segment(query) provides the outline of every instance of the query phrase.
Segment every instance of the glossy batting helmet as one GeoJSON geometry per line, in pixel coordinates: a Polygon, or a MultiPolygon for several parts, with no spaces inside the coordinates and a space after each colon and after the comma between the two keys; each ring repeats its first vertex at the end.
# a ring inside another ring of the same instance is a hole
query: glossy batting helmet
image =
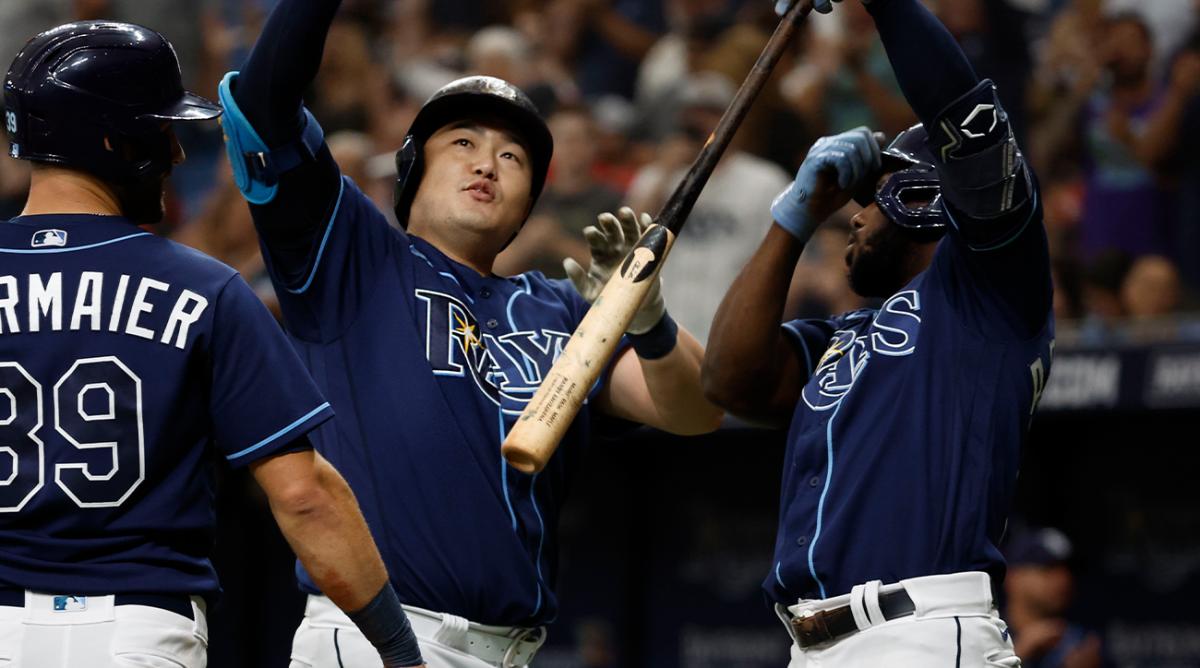
{"type": "Polygon", "coordinates": [[[137,25],[106,21],[85,21],[60,26],[33,37],[12,62],[4,83],[5,122],[12,157],[83,170],[110,181],[133,182],[165,175],[172,167],[172,145],[164,126],[169,122],[211,120],[222,113],[218,105],[183,89],[179,63],[172,45],[159,33],[137,25]]]}
{"type": "Polygon", "coordinates": [[[944,234],[946,227],[946,214],[942,203],[940,180],[935,166],[934,155],[927,145],[928,134],[920,123],[898,134],[882,152],[882,168],[871,177],[864,180],[860,189],[855,195],[855,200],[864,207],[874,201],[888,218],[917,238],[935,240],[944,234]],[[882,185],[877,188],[878,178],[887,175],[882,185]]]}
{"type": "Polygon", "coordinates": [[[544,186],[553,150],[553,142],[549,128],[534,104],[519,88],[501,79],[484,76],[473,76],[456,80],[441,88],[428,99],[416,116],[396,157],[397,176],[394,201],[397,220],[406,228],[410,208],[421,180],[424,143],[437,131],[449,123],[468,118],[497,118],[511,125],[528,149],[531,161],[531,204],[536,201],[544,186]]]}

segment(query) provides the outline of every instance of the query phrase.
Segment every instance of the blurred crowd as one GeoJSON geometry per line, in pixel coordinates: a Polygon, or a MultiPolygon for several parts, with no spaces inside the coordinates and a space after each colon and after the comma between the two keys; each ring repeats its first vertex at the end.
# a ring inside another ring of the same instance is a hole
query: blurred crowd
{"type": "MultiPolygon", "coordinates": [[[[563,257],[588,261],[581,231],[599,214],[624,204],[653,213],[668,199],[778,22],[769,0],[345,0],[307,103],[323,125],[338,163],[388,212],[393,189],[394,152],[422,101],[444,83],[471,72],[502,77],[526,89],[548,119],[557,146],[548,186],[525,228],[495,267],[502,274],[534,269],[561,277],[563,257]]],[[[1057,313],[1100,341],[1126,320],[1158,318],[1196,308],[1200,287],[1200,54],[1200,0],[928,0],[982,74],[996,81],[1023,148],[1040,178],[1054,263],[1057,313]]],[[[787,184],[811,142],[822,135],[865,124],[892,136],[917,121],[900,92],[870,18],[859,2],[846,1],[830,16],[813,17],[774,74],[701,196],[663,277],[667,301],[676,318],[703,340],[719,300],[765,232],[771,199],[787,184]]],[[[212,97],[221,74],[241,63],[273,2],[269,0],[6,0],[0,3],[0,60],[7,63],[32,33],[72,18],[112,18],[142,23],[165,33],[176,44],[190,87],[212,97]]],[[[241,271],[269,303],[273,300],[246,207],[232,182],[217,127],[181,136],[190,159],[173,176],[170,216],[161,231],[218,257],[241,271]]],[[[852,204],[815,236],[795,274],[788,315],[822,316],[864,305],[847,287],[842,261],[852,204]]],[[[19,213],[27,177],[22,163],[0,158],[0,218],[19,213]]]]}

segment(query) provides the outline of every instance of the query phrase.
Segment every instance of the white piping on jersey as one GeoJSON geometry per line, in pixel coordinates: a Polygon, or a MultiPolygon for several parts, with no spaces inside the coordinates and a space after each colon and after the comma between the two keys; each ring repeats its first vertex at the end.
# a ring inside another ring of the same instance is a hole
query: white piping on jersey
{"type": "Polygon", "coordinates": [[[18,249],[0,248],[0,253],[13,254],[33,254],[62,253],[87,250],[108,245],[138,237],[147,236],[153,236],[148,232],[138,232],[132,234],[104,241],[86,245],[74,247],[41,249],[18,249]]]}
{"type": "MultiPolygon", "coordinates": [[[[441,276],[448,278],[456,284],[463,293],[463,295],[471,305],[475,304],[473,298],[468,294],[466,290],[455,276],[448,272],[438,271],[437,273],[441,276]]],[[[431,269],[437,270],[427,256],[413,246],[411,241],[409,247],[412,254],[424,261],[431,269]]]]}
{"type": "MultiPolygon", "coordinates": [[[[814,553],[821,534],[825,502],[831,483],[834,464],[833,441],[832,429],[834,421],[849,392],[849,389],[839,400],[827,423],[827,466],[825,484],[818,505],[816,529],[813,539],[809,544],[808,557],[809,572],[812,577],[819,587],[821,598],[827,598],[825,587],[815,570],[814,553]]],[[[864,368],[869,363],[869,359],[864,361],[864,368]]]]}
{"type": "MultiPolygon", "coordinates": [[[[528,281],[528,277],[523,274],[516,276],[523,284],[525,288],[516,292],[510,297],[506,306],[506,315],[511,331],[515,332],[519,329],[516,327],[512,310],[516,301],[516,297],[522,294],[531,295],[531,288],[528,281]]],[[[523,357],[523,362],[526,368],[528,374],[527,378],[534,379],[536,371],[527,357],[523,357]]]]}
{"type": "MultiPolygon", "coordinates": [[[[541,566],[541,561],[546,530],[536,498],[536,486],[538,474],[534,474],[531,479],[530,486],[530,500],[540,528],[539,541],[535,557],[535,567],[537,578],[537,598],[534,611],[531,616],[537,615],[540,611],[543,601],[542,591],[544,582],[541,566]]],[[[518,275],[524,286],[511,295],[506,306],[506,316],[511,331],[518,331],[512,309],[518,296],[525,295],[531,295],[531,289],[527,277],[523,275],[518,275]]],[[[503,411],[501,406],[501,441],[504,441],[505,433],[503,411]]],[[[508,499],[507,478],[505,474],[503,482],[505,489],[506,502],[508,499]]],[[[530,378],[534,377],[528,359],[525,359],[526,369],[530,371],[530,378]]],[[[507,464],[501,455],[501,464],[506,474],[507,464]]],[[[514,514],[514,532],[516,529],[516,522],[514,514]]],[[[512,508],[510,503],[510,513],[512,508]]]]}
{"type": "Polygon", "coordinates": [[[296,294],[302,294],[310,288],[313,282],[332,230],[332,226],[336,219],[339,212],[345,188],[345,179],[348,177],[343,176],[339,181],[339,190],[336,202],[328,223],[311,270],[304,284],[299,289],[286,288],[289,293],[296,294]]]}

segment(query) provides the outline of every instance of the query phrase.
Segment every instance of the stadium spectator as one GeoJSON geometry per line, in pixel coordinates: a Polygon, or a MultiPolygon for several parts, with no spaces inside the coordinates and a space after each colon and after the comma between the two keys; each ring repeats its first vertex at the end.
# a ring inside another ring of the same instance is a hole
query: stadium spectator
{"type": "Polygon", "coordinates": [[[1100,638],[1068,620],[1067,613],[1074,595],[1074,578],[1068,564],[1072,548],[1070,541],[1062,532],[1050,527],[1018,534],[1010,541],[1005,552],[1008,568],[1004,583],[1006,602],[1004,617],[1008,622],[1016,654],[1020,657],[1023,668],[1098,668],[1103,664],[1100,638]]]}
{"type": "Polygon", "coordinates": [[[1082,298],[1084,309],[1084,319],[1081,325],[1082,336],[1085,342],[1096,345],[1110,343],[1120,322],[1126,315],[1121,298],[1121,289],[1132,262],[1128,255],[1118,250],[1107,250],[1085,263],[1082,280],[1082,298]]]}
{"type": "Polygon", "coordinates": [[[526,92],[542,114],[548,116],[555,110],[558,102],[554,88],[550,83],[542,81],[534,56],[534,49],[524,34],[512,27],[496,25],[485,28],[474,34],[467,43],[465,50],[467,73],[492,76],[511,82],[526,92]]]}
{"type": "Polygon", "coordinates": [[[595,224],[598,213],[618,210],[621,205],[621,194],[596,180],[593,170],[596,163],[595,122],[585,107],[562,109],[548,119],[555,146],[549,181],[524,229],[497,260],[496,271],[502,275],[510,275],[533,269],[541,271],[551,277],[562,278],[566,276],[561,263],[564,258],[571,257],[586,267],[590,255],[582,233],[584,228],[595,224]]]}
{"type": "MultiPolygon", "coordinates": [[[[663,270],[663,291],[677,321],[703,342],[724,291],[759,244],[757,231],[769,216],[770,205],[776,194],[786,187],[791,177],[778,166],[741,150],[735,138],[714,171],[688,219],[686,241],[675,246],[663,270]]],[[[682,94],[683,107],[680,113],[676,133],[661,145],[657,159],[639,172],[627,194],[628,204],[638,211],[659,211],[714,128],[734,95],[734,85],[722,75],[707,72],[689,78],[682,94]]]]}
{"type": "Polygon", "coordinates": [[[1043,161],[1064,158],[1081,161],[1084,169],[1085,193],[1080,225],[1081,250],[1089,257],[1107,249],[1117,249],[1133,255],[1166,252],[1171,239],[1167,225],[1170,193],[1162,183],[1159,174],[1178,129],[1182,107],[1177,101],[1184,88],[1194,83],[1182,76],[1165,90],[1152,80],[1150,68],[1153,51],[1152,36],[1139,15],[1128,13],[1110,17],[1103,25],[1099,56],[1104,76],[1097,76],[1089,95],[1063,99],[1040,133],[1039,143],[1043,161]]]}
{"type": "Polygon", "coordinates": [[[1154,255],[1148,255],[1137,258],[1130,267],[1121,285],[1120,296],[1123,311],[1129,318],[1138,319],[1154,318],[1169,315],[1177,309],[1181,302],[1182,297],[1179,271],[1171,260],[1165,257],[1154,255]]]}
{"type": "Polygon", "coordinates": [[[593,139],[596,152],[596,161],[593,167],[593,174],[597,180],[619,193],[626,192],[639,168],[650,159],[652,147],[633,140],[637,113],[632,103],[617,95],[607,95],[592,101],[588,105],[595,122],[596,135],[593,139]]]}
{"type": "Polygon", "coordinates": [[[639,64],[666,27],[662,0],[551,0],[547,7],[553,51],[563,62],[572,63],[578,85],[585,98],[615,93],[632,99],[639,64]]]}
{"type": "Polygon", "coordinates": [[[312,112],[319,118],[324,132],[331,133],[346,130],[363,132],[368,129],[373,92],[378,90],[378,81],[382,79],[380,68],[373,62],[365,29],[357,22],[343,19],[334,23],[330,30],[319,72],[315,81],[312,112]]]}
{"type": "Polygon", "coordinates": [[[64,22],[71,17],[73,0],[4,0],[0,5],[0,62],[10,63],[29,38],[47,28],[64,22]]]}
{"type": "Polygon", "coordinates": [[[904,99],[870,17],[860,3],[845,3],[835,15],[841,22],[829,22],[824,29],[814,23],[804,56],[782,82],[783,94],[803,120],[810,134],[819,136],[858,126],[871,127],[892,136],[916,123],[916,117],[904,99]]]}

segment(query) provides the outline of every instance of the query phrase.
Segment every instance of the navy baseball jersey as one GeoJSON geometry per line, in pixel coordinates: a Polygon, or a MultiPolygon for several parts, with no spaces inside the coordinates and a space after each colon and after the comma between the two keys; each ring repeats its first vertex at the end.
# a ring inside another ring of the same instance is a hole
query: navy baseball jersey
{"type": "Polygon", "coordinates": [[[783,604],[847,594],[854,585],[878,579],[888,583],[911,577],[975,570],[989,571],[998,583],[1005,569],[998,546],[1014,491],[1021,448],[1050,366],[1053,341],[1048,254],[1040,207],[1035,203],[1017,212],[1025,227],[1011,243],[994,251],[972,251],[954,228],[939,244],[931,266],[876,309],[851,312],[829,320],[787,322],[783,327],[810,375],[792,417],[784,466],[781,507],[773,567],[763,586],[770,599],[783,604]]]}
{"type": "MultiPolygon", "coordinates": [[[[273,248],[286,226],[269,218],[281,209],[254,207],[266,251],[287,326],[309,368],[340,417],[313,434],[318,450],[338,468],[354,490],[402,602],[490,624],[533,625],[552,620],[558,608],[552,590],[556,567],[555,544],[558,510],[590,423],[586,405],[544,471],[532,476],[517,472],[502,458],[499,446],[589,306],[565,281],[552,281],[535,272],[512,277],[484,276],[454,261],[423,240],[394,227],[349,178],[341,177],[335,206],[305,260],[273,248]]],[[[330,178],[330,166],[289,176],[330,178]]],[[[279,199],[307,189],[292,181],[280,193],[279,199]]],[[[316,593],[311,580],[299,569],[302,588],[316,593]]]]}
{"type": "Polygon", "coordinates": [[[68,594],[154,593],[214,594],[219,586],[208,556],[214,535],[213,464],[217,456],[238,467],[278,452],[333,415],[280,328],[234,270],[196,251],[146,232],[120,217],[88,215],[38,215],[0,223],[0,459],[0,586],[68,594]]]}

